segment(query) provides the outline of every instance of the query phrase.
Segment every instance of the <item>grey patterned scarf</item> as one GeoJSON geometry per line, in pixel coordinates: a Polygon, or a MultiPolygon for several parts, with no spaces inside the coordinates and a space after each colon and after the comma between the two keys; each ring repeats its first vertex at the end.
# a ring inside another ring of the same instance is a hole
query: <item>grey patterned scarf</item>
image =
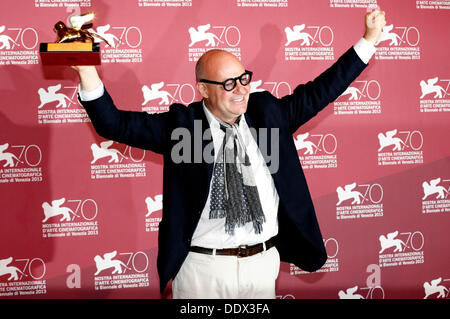
{"type": "Polygon", "coordinates": [[[226,233],[233,235],[235,227],[239,227],[249,222],[252,222],[255,233],[259,234],[262,230],[262,225],[265,221],[265,217],[262,209],[256,184],[253,175],[250,162],[245,150],[244,144],[241,136],[238,131],[239,117],[235,124],[229,124],[216,118],[220,122],[220,127],[225,133],[223,141],[213,171],[212,189],[209,219],[225,218],[225,229],[226,233]]]}

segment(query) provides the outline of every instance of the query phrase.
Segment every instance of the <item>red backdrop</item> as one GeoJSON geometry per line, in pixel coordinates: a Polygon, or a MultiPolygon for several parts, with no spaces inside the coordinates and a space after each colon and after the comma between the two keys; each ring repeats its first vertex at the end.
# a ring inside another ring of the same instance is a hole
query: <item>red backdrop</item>
{"type": "Polygon", "coordinates": [[[369,5],[378,5],[388,14],[385,34],[370,65],[342,96],[300,129],[294,136],[316,208],[329,258],[327,264],[316,273],[310,274],[283,262],[277,284],[277,298],[448,298],[450,285],[450,239],[448,235],[450,212],[450,150],[448,146],[450,110],[449,17],[450,1],[302,0],[129,0],[38,0],[18,1],[6,0],[1,3],[0,19],[0,298],[169,298],[171,293],[160,296],[156,265],[158,225],[161,218],[162,156],[113,142],[107,151],[98,149],[105,140],[98,136],[76,98],[78,77],[70,67],[45,67],[40,63],[39,42],[54,42],[53,25],[59,20],[67,21],[69,15],[95,11],[94,31],[121,45],[114,49],[101,43],[102,63],[98,70],[119,108],[161,113],[173,102],[188,103],[201,98],[194,88],[194,65],[200,54],[213,47],[229,50],[241,58],[246,68],[254,72],[253,90],[267,90],[278,97],[290,93],[296,85],[314,78],[360,38],[364,31],[363,17],[369,5]]]}

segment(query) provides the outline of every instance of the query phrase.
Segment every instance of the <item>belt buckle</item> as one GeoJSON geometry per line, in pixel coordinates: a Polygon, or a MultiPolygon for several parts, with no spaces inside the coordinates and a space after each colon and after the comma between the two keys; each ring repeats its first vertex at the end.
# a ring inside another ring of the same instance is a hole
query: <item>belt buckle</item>
{"type": "Polygon", "coordinates": [[[247,257],[247,251],[248,245],[239,245],[238,248],[238,252],[237,256],[238,258],[243,257],[247,257]]]}

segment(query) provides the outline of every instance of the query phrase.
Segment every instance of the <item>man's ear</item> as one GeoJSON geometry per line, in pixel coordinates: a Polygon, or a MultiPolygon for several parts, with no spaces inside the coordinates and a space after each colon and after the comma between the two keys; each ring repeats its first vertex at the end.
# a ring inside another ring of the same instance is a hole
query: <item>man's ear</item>
{"type": "Polygon", "coordinates": [[[208,91],[207,87],[204,83],[198,82],[196,84],[197,89],[202,96],[202,97],[206,99],[206,98],[210,97],[208,95],[208,91]]]}

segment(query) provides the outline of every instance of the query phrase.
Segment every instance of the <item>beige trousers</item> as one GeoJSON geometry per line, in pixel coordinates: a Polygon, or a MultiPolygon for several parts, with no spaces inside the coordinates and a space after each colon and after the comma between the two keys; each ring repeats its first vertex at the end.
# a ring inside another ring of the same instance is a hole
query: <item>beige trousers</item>
{"type": "Polygon", "coordinates": [[[279,274],[280,262],[280,257],[277,248],[273,247],[268,250],[249,257],[240,258],[233,256],[211,255],[191,252],[190,251],[172,284],[173,299],[275,299],[275,281],[279,274]]]}

